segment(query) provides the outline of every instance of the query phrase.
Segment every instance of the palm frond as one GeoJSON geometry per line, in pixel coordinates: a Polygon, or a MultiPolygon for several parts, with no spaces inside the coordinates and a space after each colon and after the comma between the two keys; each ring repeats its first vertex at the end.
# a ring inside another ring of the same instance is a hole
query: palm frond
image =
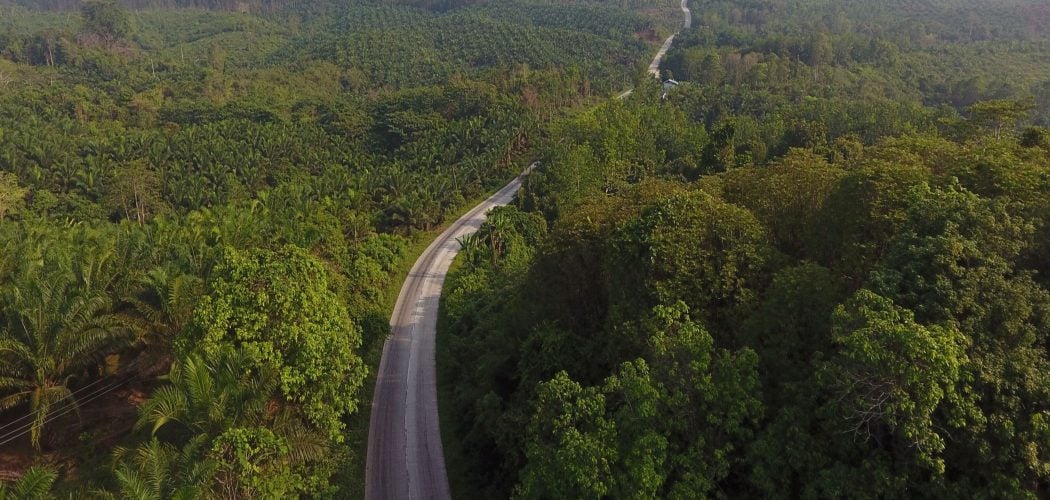
{"type": "Polygon", "coordinates": [[[169,422],[181,420],[187,412],[189,404],[184,393],[177,386],[165,386],[157,389],[143,405],[140,411],[141,416],[135,427],[140,428],[148,424],[153,424],[151,433],[155,435],[158,430],[169,422]]]}
{"type": "Polygon", "coordinates": [[[31,359],[34,354],[26,343],[22,342],[10,337],[0,337],[0,355],[5,355],[5,359],[22,360],[31,359]]]}
{"type": "Polygon", "coordinates": [[[174,451],[162,444],[157,439],[153,439],[138,448],[135,459],[136,464],[140,471],[147,475],[148,481],[156,492],[164,492],[171,479],[170,464],[174,451]]]}
{"type": "Polygon", "coordinates": [[[51,498],[51,488],[57,477],[56,473],[47,469],[39,467],[32,467],[11,487],[10,492],[13,498],[31,500],[51,498]]]}
{"type": "Polygon", "coordinates": [[[120,489],[121,497],[126,499],[143,500],[161,500],[161,496],[156,492],[152,490],[149,483],[142,478],[138,471],[126,465],[123,465],[114,472],[120,489]]]}
{"type": "Polygon", "coordinates": [[[7,395],[0,399],[0,411],[7,410],[25,403],[28,400],[32,393],[32,387],[27,387],[26,390],[20,391],[7,395]]]}

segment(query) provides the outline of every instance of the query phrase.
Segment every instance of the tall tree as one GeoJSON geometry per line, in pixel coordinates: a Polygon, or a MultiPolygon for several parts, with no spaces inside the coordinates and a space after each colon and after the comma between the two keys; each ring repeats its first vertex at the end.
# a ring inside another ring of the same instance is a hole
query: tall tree
{"type": "Polygon", "coordinates": [[[300,404],[309,421],[338,441],[342,441],[343,417],[355,411],[359,402],[357,393],[364,381],[367,369],[357,351],[362,342],[361,331],[351,319],[345,305],[329,288],[328,272],[319,261],[305,251],[293,246],[287,246],[275,252],[263,250],[245,252],[229,249],[214,270],[209,294],[202,299],[197,312],[197,323],[203,333],[200,339],[186,339],[183,348],[199,347],[208,353],[216,352],[224,346],[233,345],[243,348],[254,364],[278,372],[282,392],[289,402],[300,404]]]}
{"type": "Polygon", "coordinates": [[[825,364],[823,376],[832,397],[827,407],[831,421],[846,423],[846,429],[875,450],[891,452],[898,461],[897,471],[917,466],[941,474],[946,468],[941,457],[948,431],[935,421],[934,413],[944,402],[958,399],[957,391],[967,358],[965,350],[969,340],[955,328],[917,324],[912,312],[894,305],[890,300],[863,289],[833,313],[832,335],[839,348],[839,353],[825,364]]]}
{"type": "Polygon", "coordinates": [[[972,119],[991,130],[996,141],[1001,139],[1004,130],[1011,131],[1022,119],[1028,115],[1033,106],[1029,104],[1012,100],[1001,99],[977,102],[969,107],[972,119]]]}
{"type": "Polygon", "coordinates": [[[117,0],[93,0],[85,3],[82,8],[82,18],[85,31],[98,35],[109,40],[124,38],[130,31],[131,26],[129,17],[125,8],[117,0]]]}

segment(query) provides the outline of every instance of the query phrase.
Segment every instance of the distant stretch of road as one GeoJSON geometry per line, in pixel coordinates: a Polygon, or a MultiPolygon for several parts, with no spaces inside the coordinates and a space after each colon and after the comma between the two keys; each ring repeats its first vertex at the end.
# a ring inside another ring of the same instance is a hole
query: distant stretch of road
{"type": "MultiPolygon", "coordinates": [[[[656,78],[660,78],[659,67],[668,50],[669,50],[677,33],[670,36],[666,39],[650,64],[647,71],[656,78]]],[[[688,6],[688,0],[682,0],[680,7],[684,15],[683,29],[687,29],[691,27],[691,12],[688,6]]]]}
{"type": "MultiPolygon", "coordinates": [[[[660,78],[660,73],[659,68],[663,59],[673,43],[675,36],[678,34],[676,33],[668,37],[663,43],[651,62],[648,67],[648,73],[655,78],[660,78]]],[[[682,0],[680,7],[684,16],[683,25],[683,29],[689,29],[691,26],[691,12],[688,6],[688,0],[682,0]]],[[[634,89],[628,89],[616,97],[620,100],[630,95],[634,89]]]]}
{"type": "Polygon", "coordinates": [[[366,499],[449,499],[450,495],[440,434],[436,386],[435,343],[437,316],[442,287],[450,265],[460,249],[459,239],[478,230],[492,208],[508,204],[521,186],[522,178],[535,168],[534,164],[503,188],[457,220],[430,244],[415,263],[402,287],[390,321],[392,333],[385,343],[372,403],[368,441],[366,473],[366,499]]]}
{"type": "Polygon", "coordinates": [[[673,34],[665,40],[661,47],[648,67],[648,73],[656,78],[660,78],[659,66],[673,42],[673,38],[677,35],[673,34]]]}

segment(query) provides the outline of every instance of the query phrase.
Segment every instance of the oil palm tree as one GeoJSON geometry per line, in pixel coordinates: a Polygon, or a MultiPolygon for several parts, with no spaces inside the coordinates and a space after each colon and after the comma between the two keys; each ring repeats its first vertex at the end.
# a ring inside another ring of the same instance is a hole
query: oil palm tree
{"type": "Polygon", "coordinates": [[[155,268],[144,274],[139,281],[140,287],[135,294],[125,299],[132,306],[133,312],[128,315],[129,322],[133,323],[141,341],[148,345],[169,346],[174,339],[192,320],[193,309],[204,290],[204,283],[199,277],[180,273],[172,266],[155,268]]]}
{"type": "Polygon", "coordinates": [[[151,427],[155,439],[138,448],[129,463],[126,451],[119,450],[116,457],[120,463],[115,471],[121,498],[177,498],[216,497],[222,482],[221,459],[216,456],[216,443],[230,429],[270,429],[287,444],[287,450],[273,462],[295,467],[306,467],[330,456],[332,452],[325,434],[307,425],[293,405],[284,405],[277,396],[278,380],[275,373],[251,367],[250,360],[243,351],[228,347],[206,359],[196,352],[173,364],[169,377],[171,384],[156,390],[142,407],[138,427],[151,427]]]}
{"type": "Polygon", "coordinates": [[[69,387],[70,378],[79,371],[99,362],[109,351],[127,340],[131,335],[124,322],[111,312],[111,302],[105,293],[80,287],[74,274],[64,271],[45,273],[34,273],[18,287],[7,291],[6,324],[0,324],[0,395],[0,411],[28,403],[31,418],[30,435],[33,446],[39,449],[41,432],[48,417],[59,408],[78,407],[75,396],[69,387]]]}
{"type": "Polygon", "coordinates": [[[54,472],[44,468],[38,467],[32,467],[25,472],[21,478],[9,485],[0,484],[0,500],[14,499],[21,500],[38,500],[54,498],[51,492],[52,486],[57,476],[54,472]]]}
{"type": "Polygon", "coordinates": [[[197,439],[193,439],[180,449],[153,439],[141,445],[133,451],[119,447],[114,453],[117,464],[114,473],[116,492],[102,491],[95,492],[99,498],[133,498],[143,500],[174,500],[203,498],[208,481],[214,476],[217,466],[213,460],[200,458],[208,436],[201,435],[197,439]]]}
{"type": "Polygon", "coordinates": [[[264,417],[268,397],[276,388],[276,378],[249,368],[250,364],[246,355],[242,352],[231,348],[210,359],[194,354],[173,364],[168,378],[171,384],[157,389],[142,407],[138,427],[150,425],[154,434],[167,424],[176,422],[191,434],[217,434],[231,426],[257,423],[264,417]]]}

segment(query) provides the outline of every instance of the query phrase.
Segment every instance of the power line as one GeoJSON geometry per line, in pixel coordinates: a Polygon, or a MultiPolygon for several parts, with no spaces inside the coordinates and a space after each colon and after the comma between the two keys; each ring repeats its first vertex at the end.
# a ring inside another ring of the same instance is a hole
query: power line
{"type": "MultiPolygon", "coordinates": [[[[18,439],[31,431],[34,423],[30,422],[0,437],[0,445],[2,445],[18,439]]],[[[95,391],[84,397],[80,403],[88,403],[109,393],[123,383],[122,381],[117,381],[95,391]]],[[[62,408],[51,412],[41,425],[43,425],[76,410],[79,404],[68,404],[62,408]]]]}
{"type": "MultiPolygon", "coordinates": [[[[16,438],[25,433],[26,429],[32,429],[33,421],[20,426],[17,428],[9,431],[5,434],[0,436],[0,440],[4,440],[0,444],[5,443],[10,441],[12,436],[16,438]]],[[[118,385],[121,381],[116,381],[93,391],[81,399],[84,401],[91,401],[98,395],[103,394],[109,389],[111,389],[118,385]]],[[[53,415],[57,413],[64,415],[79,405],[74,401],[48,412],[53,415]]],[[[26,416],[31,417],[31,413],[26,416]]]]}
{"type": "MultiPolygon", "coordinates": [[[[94,381],[83,387],[71,392],[54,403],[52,404],[56,404],[67,398],[73,397],[82,392],[106,379],[105,376],[94,381]]],[[[31,417],[32,413],[27,413],[27,414],[0,427],[0,432],[4,432],[8,428],[16,424],[21,421],[31,417]]]]}
{"type": "MultiPolygon", "coordinates": [[[[93,392],[76,404],[68,404],[61,411],[53,412],[40,424],[42,426],[59,418],[77,409],[80,404],[85,404],[104,396],[138,377],[136,376],[121,381],[117,381],[93,392]]],[[[0,437],[0,445],[4,445],[25,435],[31,431],[34,422],[31,422],[0,437]]]]}

